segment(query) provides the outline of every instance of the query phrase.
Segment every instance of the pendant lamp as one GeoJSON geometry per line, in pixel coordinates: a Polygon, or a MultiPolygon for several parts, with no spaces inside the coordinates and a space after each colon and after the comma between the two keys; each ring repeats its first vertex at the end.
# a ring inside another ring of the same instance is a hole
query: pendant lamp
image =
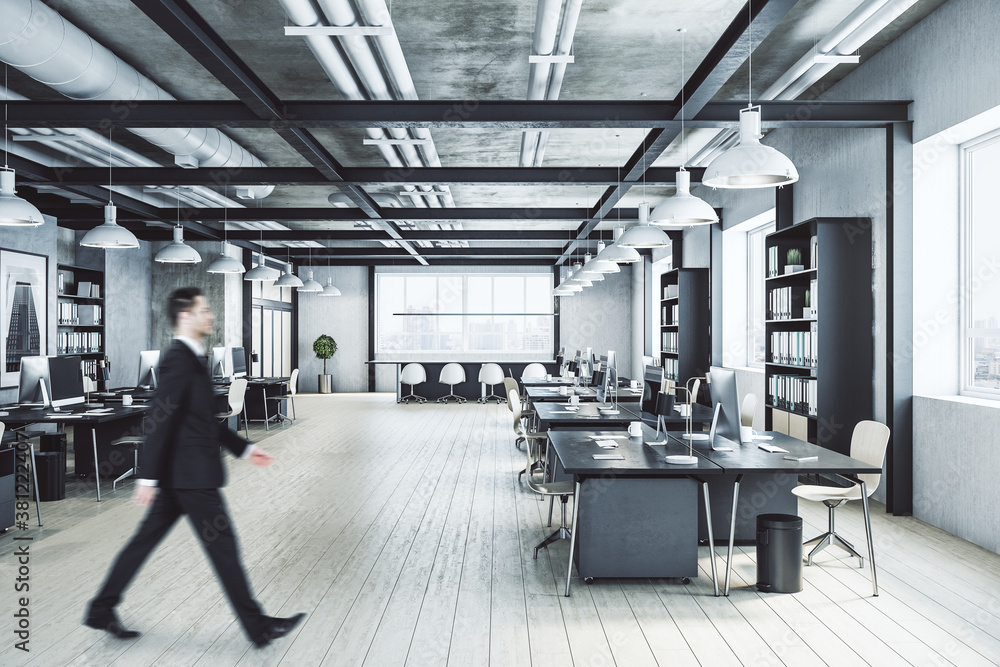
{"type": "Polygon", "coordinates": [[[208,265],[206,271],[210,273],[235,274],[243,274],[246,270],[240,261],[226,254],[226,249],[229,244],[224,241],[221,244],[221,248],[219,256],[208,265]]]}
{"type": "Polygon", "coordinates": [[[618,240],[618,245],[633,248],[657,248],[670,246],[672,242],[668,236],[660,229],[648,224],[648,214],[649,206],[647,202],[641,202],[639,206],[639,224],[626,230],[618,240]]]}
{"type": "Polygon", "coordinates": [[[183,238],[183,227],[177,226],[173,228],[173,241],[158,252],[154,258],[154,260],[161,263],[194,264],[201,262],[201,255],[193,248],[185,244],[183,238]]]}
{"type": "MultiPolygon", "coordinates": [[[[619,246],[617,241],[606,247],[602,243],[598,245],[598,259],[604,259],[619,264],[631,264],[640,261],[641,257],[634,248],[619,246]]],[[[618,227],[615,232],[616,237],[620,238],[625,229],[618,227]]]]}
{"type": "Polygon", "coordinates": [[[303,282],[293,273],[292,264],[288,261],[285,265],[285,272],[275,281],[274,285],[277,287],[297,288],[303,286],[303,282]]]}
{"type": "Polygon", "coordinates": [[[266,266],[264,255],[260,254],[257,266],[246,272],[244,276],[244,281],[253,281],[268,282],[275,281],[280,277],[280,273],[276,269],[266,266]]]}
{"type": "MultiPolygon", "coordinates": [[[[594,258],[590,259],[584,263],[584,271],[589,274],[608,274],[619,273],[620,269],[616,263],[600,257],[600,253],[604,250],[604,243],[598,243],[598,254],[594,258]]],[[[591,257],[588,253],[587,258],[591,257]]]]}
{"type": "Polygon", "coordinates": [[[323,286],[313,278],[313,271],[309,270],[307,274],[307,278],[298,289],[297,292],[308,293],[321,293],[323,290],[323,286]]]}
{"type": "Polygon", "coordinates": [[[337,287],[333,285],[331,276],[328,276],[326,285],[322,288],[322,292],[318,294],[318,296],[325,297],[341,296],[341,291],[337,287]]]}
{"type": "Polygon", "coordinates": [[[85,247],[106,248],[139,248],[139,243],[135,236],[128,230],[118,225],[116,221],[116,207],[110,203],[104,207],[105,215],[105,222],[87,232],[81,240],[80,245],[85,247]]]}
{"type": "Polygon", "coordinates": [[[0,226],[10,226],[35,227],[43,224],[42,215],[36,207],[22,198],[18,197],[15,190],[15,170],[5,167],[0,170],[0,226]]]}
{"type": "Polygon", "coordinates": [[[603,281],[604,277],[602,273],[593,268],[593,261],[591,253],[587,253],[585,256],[584,261],[581,267],[577,272],[577,274],[584,278],[593,282],[603,281]]]}

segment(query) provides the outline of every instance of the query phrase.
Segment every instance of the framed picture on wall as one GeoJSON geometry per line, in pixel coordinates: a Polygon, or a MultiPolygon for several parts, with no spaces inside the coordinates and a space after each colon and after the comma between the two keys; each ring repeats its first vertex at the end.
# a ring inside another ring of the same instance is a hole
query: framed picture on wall
{"type": "Polygon", "coordinates": [[[47,349],[47,256],[0,249],[0,330],[2,337],[0,344],[0,387],[12,387],[17,385],[22,357],[44,355],[47,349]]]}

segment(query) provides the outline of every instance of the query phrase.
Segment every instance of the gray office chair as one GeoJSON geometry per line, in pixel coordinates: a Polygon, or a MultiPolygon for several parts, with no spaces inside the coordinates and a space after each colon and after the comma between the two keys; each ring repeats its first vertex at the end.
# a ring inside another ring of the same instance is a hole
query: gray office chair
{"type": "MultiPolygon", "coordinates": [[[[873,556],[873,545],[871,533],[868,499],[877,488],[881,479],[881,474],[863,474],[857,476],[865,486],[863,494],[861,484],[856,483],[846,487],[803,485],[793,488],[792,493],[805,500],[822,502],[828,507],[828,529],[825,533],[805,542],[804,546],[815,545],[807,557],[807,565],[812,565],[814,556],[828,546],[835,545],[843,549],[853,556],[859,559],[859,567],[863,567],[864,557],[846,540],[835,532],[834,516],[836,507],[851,500],[862,500],[864,507],[864,515],[869,554],[873,556]]],[[[885,454],[891,430],[885,425],[878,422],[865,420],[858,423],[853,431],[851,443],[850,456],[872,465],[881,467],[884,463],[885,454]]],[[[871,570],[874,596],[878,595],[876,572],[872,561],[871,570]]]]}
{"type": "MultiPolygon", "coordinates": [[[[534,410],[526,410],[519,394],[518,406],[520,411],[522,426],[527,429],[527,424],[532,423],[535,415],[534,410]]],[[[505,388],[505,394],[509,397],[512,391],[518,394],[519,390],[518,382],[513,378],[505,376],[503,380],[505,388]]],[[[514,412],[514,407],[508,399],[507,403],[509,411],[514,412]]],[[[515,446],[519,449],[519,441],[515,440],[515,446]]]]}
{"type": "Polygon", "coordinates": [[[757,399],[756,395],[751,393],[746,395],[741,405],[740,415],[741,421],[741,425],[745,427],[752,427],[757,404],[757,399]]]}
{"type": "Polygon", "coordinates": [[[142,429],[142,434],[125,436],[114,440],[109,444],[114,448],[125,447],[131,447],[133,451],[133,467],[114,480],[113,485],[113,491],[116,490],[117,483],[131,476],[138,474],[138,453],[144,442],[144,435],[146,428],[146,422],[148,417],[144,416],[141,421],[142,429]]]}
{"type": "Polygon", "coordinates": [[[466,399],[454,393],[454,385],[466,382],[466,376],[464,368],[461,364],[455,363],[448,363],[442,369],[439,376],[439,383],[449,385],[449,394],[437,399],[438,402],[447,402],[453,399],[460,403],[465,403],[466,399]]]}
{"type": "Polygon", "coordinates": [[[541,443],[547,442],[547,435],[543,433],[530,433],[521,431],[519,402],[516,389],[508,393],[508,401],[513,405],[515,434],[525,440],[526,466],[519,476],[523,475],[529,489],[540,496],[552,498],[558,496],[561,503],[560,526],[533,548],[533,558],[537,559],[538,552],[558,540],[567,539],[571,541],[566,583],[565,595],[569,597],[573,562],[573,553],[575,546],[574,528],[567,527],[567,506],[570,496],[577,502],[575,491],[575,481],[556,482],[546,481],[546,467],[543,458],[543,448],[541,443]]]}
{"type": "Polygon", "coordinates": [[[400,385],[411,385],[410,394],[401,397],[400,402],[407,403],[412,400],[418,403],[425,403],[427,399],[421,396],[415,394],[415,386],[426,382],[427,378],[425,369],[422,364],[416,363],[410,363],[403,367],[400,373],[400,385]]]}
{"type": "Polygon", "coordinates": [[[277,416],[282,425],[287,421],[294,423],[296,414],[295,410],[294,399],[297,389],[297,381],[299,373],[299,369],[297,368],[292,370],[289,380],[286,384],[286,393],[282,395],[268,396],[266,400],[276,402],[277,416]],[[287,406],[290,407],[291,419],[286,414],[280,411],[281,402],[287,402],[287,406]]]}
{"type": "Polygon", "coordinates": [[[238,429],[239,416],[243,418],[246,438],[249,440],[248,421],[246,417],[245,404],[245,397],[248,381],[244,378],[234,378],[229,387],[228,399],[229,411],[215,416],[219,419],[226,420],[234,416],[238,417],[237,426],[238,429]]]}

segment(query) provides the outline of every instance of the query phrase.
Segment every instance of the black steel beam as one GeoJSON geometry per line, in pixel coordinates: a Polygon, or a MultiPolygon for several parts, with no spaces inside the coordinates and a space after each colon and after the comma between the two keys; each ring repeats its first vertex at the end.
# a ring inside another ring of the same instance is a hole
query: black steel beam
{"type": "MultiPolygon", "coordinates": [[[[339,172],[344,180],[336,182],[337,187],[354,186],[362,187],[413,184],[477,185],[482,184],[514,186],[616,184],[618,176],[616,168],[585,167],[575,168],[398,168],[342,168],[339,172]]],[[[142,186],[150,185],[173,186],[188,186],[199,185],[221,187],[237,185],[330,185],[332,180],[316,168],[282,167],[264,167],[235,170],[205,168],[201,169],[188,169],[176,167],[115,167],[114,180],[117,185],[142,186]]],[[[79,185],[102,185],[107,183],[107,169],[98,167],[68,167],[55,169],[20,160],[36,168],[26,174],[29,179],[79,185]]],[[[651,185],[674,185],[678,168],[667,167],[647,169],[645,181],[651,185]]],[[[689,169],[693,182],[700,182],[704,168],[689,169]]]]}
{"type": "MultiPolygon", "coordinates": [[[[680,129],[679,106],[671,101],[484,101],[471,103],[473,110],[466,117],[447,113],[457,103],[432,101],[288,102],[282,106],[287,118],[280,120],[259,118],[243,102],[223,101],[9,101],[9,127],[87,127],[107,130],[107,126],[130,127],[219,127],[280,129],[291,128],[441,127],[450,128],[539,129],[578,128],[649,128],[680,129]]],[[[763,103],[762,122],[765,129],[796,127],[879,127],[908,120],[908,101],[842,101],[820,100],[796,101],[775,100],[763,103]]],[[[738,110],[746,106],[745,100],[710,102],[693,118],[685,121],[688,127],[738,127],[738,110]]]]}
{"type": "MultiPolygon", "coordinates": [[[[560,221],[571,220],[582,220],[588,218],[588,209],[576,208],[389,208],[384,210],[386,217],[384,221],[409,221],[446,223],[476,220],[560,221]]],[[[231,222],[280,221],[365,222],[377,225],[379,221],[368,219],[359,209],[343,208],[306,207],[302,208],[255,208],[235,209],[213,208],[180,208],[181,220],[198,220],[204,222],[221,222],[227,219],[231,222]]],[[[178,216],[175,209],[159,209],[147,205],[135,218],[124,218],[142,221],[152,220],[170,222],[178,216]]],[[[620,209],[623,220],[636,220],[637,209],[620,209]]],[[[400,231],[400,238],[407,231],[400,231]]],[[[95,220],[100,213],[95,211],[95,220]]],[[[66,189],[76,190],[75,186],[66,189]]],[[[73,221],[80,218],[69,218],[73,221]]],[[[78,186],[84,188],[93,186],[78,186]]]]}
{"type": "MultiPolygon", "coordinates": [[[[564,243],[568,232],[561,230],[443,230],[404,230],[402,234],[404,239],[411,242],[420,241],[499,241],[522,242],[545,242],[564,243]]],[[[370,230],[292,230],[229,230],[227,238],[254,241],[262,239],[266,241],[378,241],[393,240],[380,229],[370,230]]],[[[603,239],[609,241],[608,235],[595,232],[588,239],[594,243],[603,239]]]]}
{"type": "MultiPolygon", "coordinates": [[[[484,256],[502,257],[513,256],[558,257],[563,249],[559,247],[429,247],[420,249],[421,254],[427,257],[438,256],[465,256],[469,257],[484,256]]],[[[347,256],[366,257],[384,256],[389,257],[398,256],[406,253],[401,249],[382,246],[362,247],[299,248],[290,248],[288,252],[293,259],[301,259],[311,257],[328,257],[347,256]]]]}
{"type": "MultiPolygon", "coordinates": [[[[443,256],[429,259],[429,266],[509,266],[513,263],[522,266],[553,266],[553,259],[531,257],[523,258],[511,258],[507,259],[499,258],[494,262],[487,258],[467,258],[443,256]]],[[[395,258],[313,258],[310,262],[308,258],[300,262],[300,266],[324,267],[330,266],[418,266],[413,257],[402,256],[395,258]]]]}

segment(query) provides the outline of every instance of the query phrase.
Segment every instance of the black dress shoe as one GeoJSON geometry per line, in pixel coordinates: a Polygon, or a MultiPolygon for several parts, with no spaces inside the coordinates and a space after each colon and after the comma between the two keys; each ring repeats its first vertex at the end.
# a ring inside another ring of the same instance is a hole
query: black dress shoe
{"type": "Polygon", "coordinates": [[[293,616],[285,618],[267,617],[264,625],[264,629],[261,635],[253,640],[257,647],[261,648],[267,645],[273,640],[285,636],[301,622],[305,615],[304,613],[298,613],[293,616]]]}
{"type": "Polygon", "coordinates": [[[137,631],[125,629],[113,611],[107,614],[91,614],[85,620],[84,624],[89,627],[105,631],[119,639],[130,639],[138,637],[141,634],[137,631]]]}

